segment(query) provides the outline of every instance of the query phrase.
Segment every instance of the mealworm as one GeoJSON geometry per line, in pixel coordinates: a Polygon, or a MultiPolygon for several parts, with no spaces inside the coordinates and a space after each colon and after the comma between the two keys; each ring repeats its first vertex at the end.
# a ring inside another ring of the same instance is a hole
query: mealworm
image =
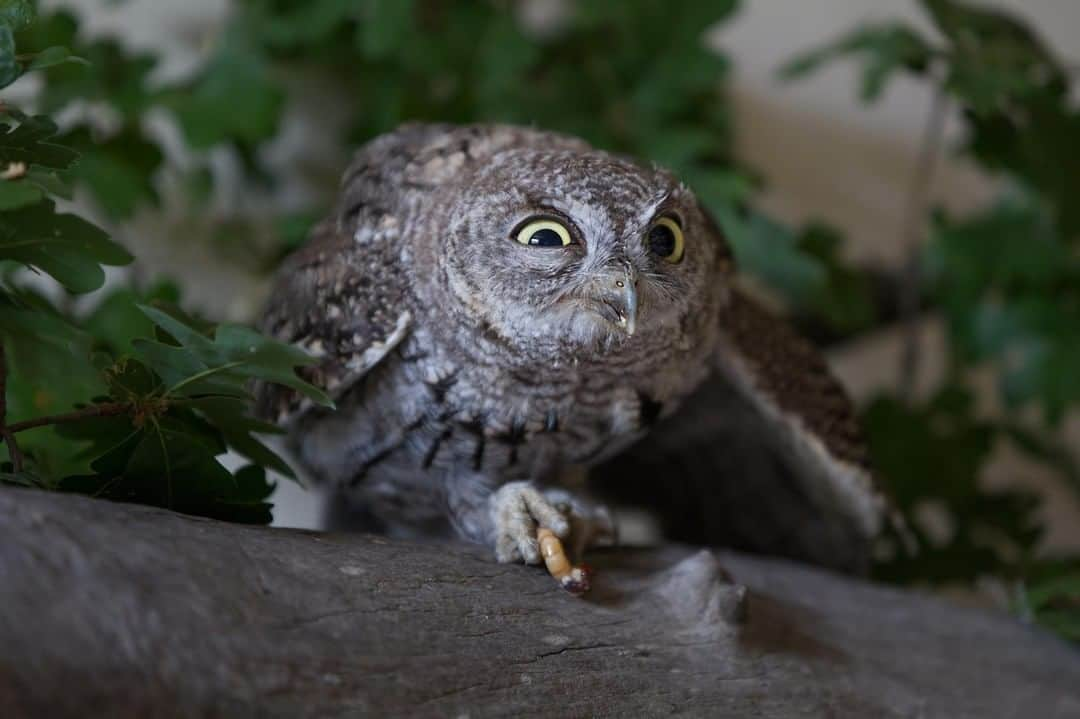
{"type": "Polygon", "coordinates": [[[587,592],[590,588],[588,568],[581,566],[575,566],[571,564],[560,540],[550,529],[541,527],[537,532],[537,538],[545,564],[549,572],[560,584],[565,590],[575,595],[581,595],[587,592]]]}

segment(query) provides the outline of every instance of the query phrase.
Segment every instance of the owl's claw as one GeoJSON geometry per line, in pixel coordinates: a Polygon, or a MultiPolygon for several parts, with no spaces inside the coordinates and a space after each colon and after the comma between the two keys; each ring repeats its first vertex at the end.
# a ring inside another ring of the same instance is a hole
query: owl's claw
{"type": "Polygon", "coordinates": [[[573,556],[580,557],[583,551],[590,546],[614,543],[616,536],[614,522],[605,508],[585,504],[569,493],[559,489],[551,489],[542,493],[526,482],[513,482],[503,486],[492,495],[490,503],[496,558],[501,563],[522,561],[527,564],[538,564],[542,561],[536,530],[545,526],[561,539],[570,538],[568,546],[573,556]]]}
{"type": "Polygon", "coordinates": [[[560,537],[566,537],[570,530],[570,521],[538,491],[526,482],[513,482],[503,486],[491,496],[490,508],[494,534],[496,560],[503,563],[523,561],[527,564],[538,564],[542,560],[536,535],[538,527],[547,527],[560,537]]]}

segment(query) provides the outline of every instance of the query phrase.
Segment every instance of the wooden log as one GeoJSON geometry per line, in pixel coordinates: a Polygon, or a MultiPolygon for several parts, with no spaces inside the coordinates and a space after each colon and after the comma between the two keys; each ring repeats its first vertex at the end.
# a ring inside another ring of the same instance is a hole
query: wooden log
{"type": "Polygon", "coordinates": [[[162,510],[28,490],[0,489],[0,717],[177,716],[459,716],[974,717],[1080,717],[1080,652],[1005,615],[970,609],[784,561],[680,547],[612,550],[593,556],[594,590],[583,600],[560,589],[543,568],[498,565],[478,546],[406,543],[377,537],[240,526],[183,516],[162,510]]]}

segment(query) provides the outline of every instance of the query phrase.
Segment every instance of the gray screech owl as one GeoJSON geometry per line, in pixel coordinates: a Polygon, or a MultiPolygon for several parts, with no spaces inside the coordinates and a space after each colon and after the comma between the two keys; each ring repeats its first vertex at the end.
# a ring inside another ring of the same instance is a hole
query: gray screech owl
{"type": "Polygon", "coordinates": [[[297,344],[320,360],[307,377],[335,397],[337,411],[326,411],[275,385],[259,388],[261,412],[288,427],[292,449],[307,471],[334,489],[332,500],[366,528],[401,536],[454,534],[492,546],[498,561],[540,561],[534,532],[539,524],[583,544],[611,529],[606,513],[560,484],[568,469],[587,466],[616,496],[623,479],[654,492],[657,506],[675,485],[724,526],[744,524],[760,538],[731,543],[852,568],[864,561],[867,542],[879,529],[883,504],[872,483],[848,401],[811,347],[731,287],[732,252],[691,191],[669,173],[593,149],[581,140],[543,131],[507,126],[408,125],[362,147],[345,175],[338,209],[280,269],[263,327],[280,339],[297,344]],[[770,447],[768,468],[743,451],[740,435],[770,447]],[[711,492],[714,485],[754,485],[755,491],[711,492]],[[740,476],[739,456],[748,456],[755,472],[740,476]],[[692,457],[665,470],[658,459],[692,457]]]}

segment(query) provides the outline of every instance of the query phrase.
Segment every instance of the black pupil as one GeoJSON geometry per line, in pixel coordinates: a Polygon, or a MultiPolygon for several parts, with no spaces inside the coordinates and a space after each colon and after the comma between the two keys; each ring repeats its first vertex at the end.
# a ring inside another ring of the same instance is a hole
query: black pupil
{"type": "Polygon", "coordinates": [[[650,250],[654,253],[662,257],[668,257],[672,255],[676,248],[676,238],[671,228],[665,225],[656,225],[648,232],[648,245],[650,250]]]}
{"type": "Polygon", "coordinates": [[[559,234],[555,230],[548,228],[542,228],[533,233],[529,240],[529,245],[544,247],[548,247],[563,246],[563,241],[559,234]]]}

